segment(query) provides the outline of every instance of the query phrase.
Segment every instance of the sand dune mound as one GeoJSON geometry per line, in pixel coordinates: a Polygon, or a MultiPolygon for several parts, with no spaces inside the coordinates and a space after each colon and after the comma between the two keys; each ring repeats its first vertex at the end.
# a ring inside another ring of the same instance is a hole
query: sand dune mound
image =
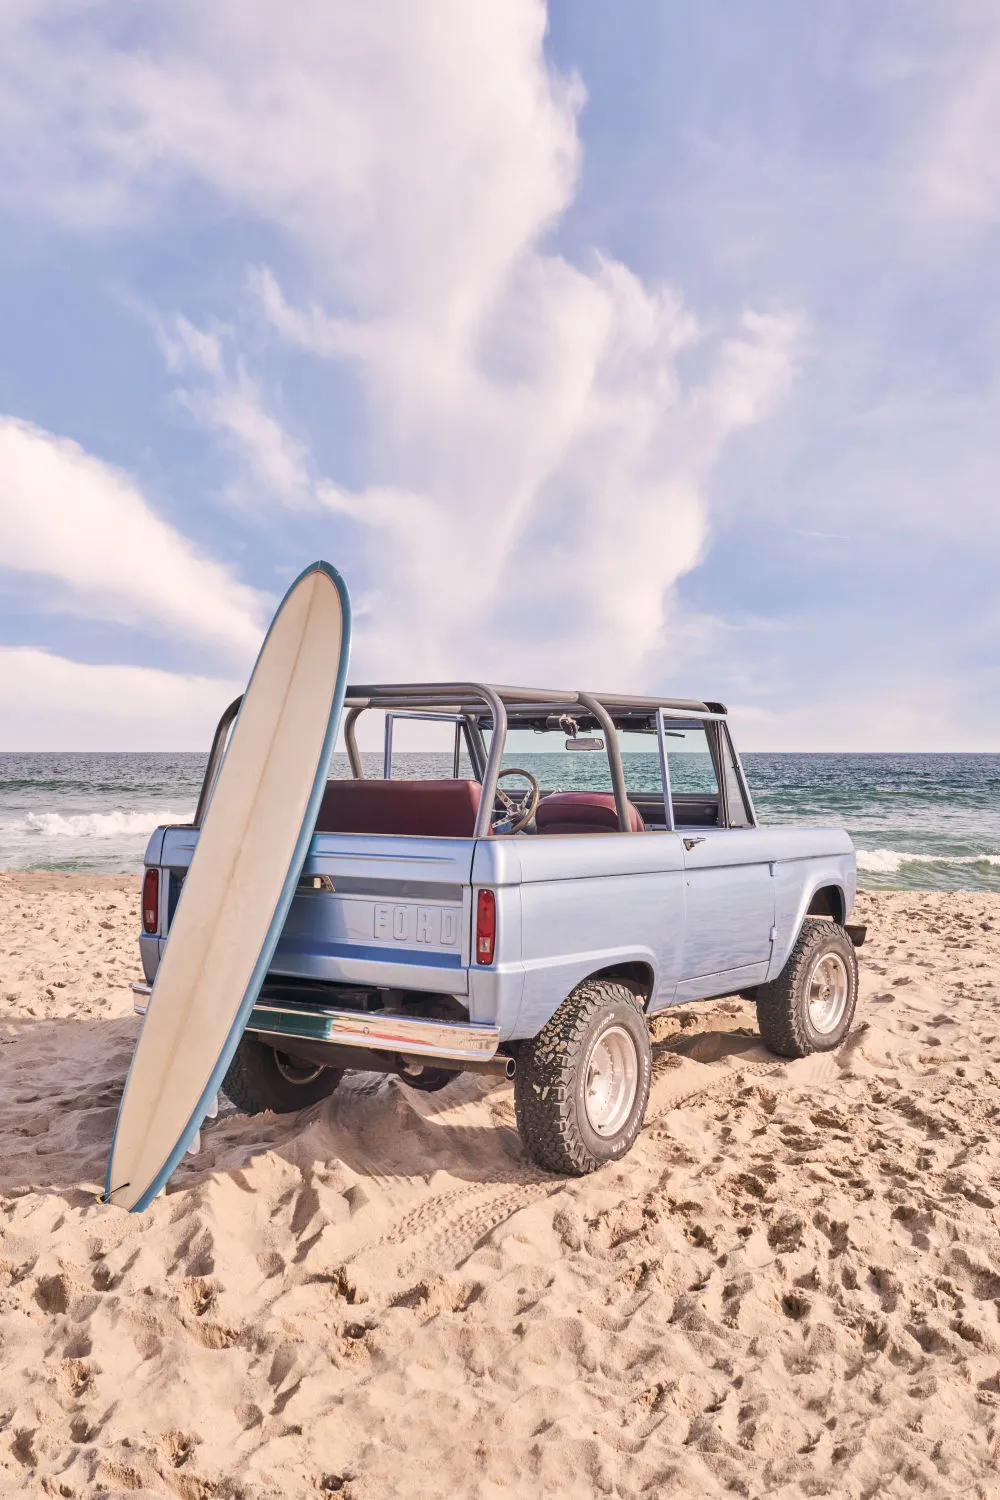
{"type": "Polygon", "coordinates": [[[1000,1394],[1000,899],[887,893],[863,901],[871,928],[858,1029],[838,1055],[781,1064],[759,1045],[751,1006],[733,999],[678,1010],[655,1023],[655,1076],[647,1126],[628,1160],[581,1181],[556,1180],[526,1162],[515,1131],[510,1085],[466,1077],[429,1096],[389,1079],[355,1075],[326,1103],[295,1117],[244,1117],[227,1107],[148,1213],[131,1217],[96,1202],[118,1098],[136,1032],[127,985],[135,971],[133,882],[0,876],[0,1491],[57,1495],[300,1496],[792,1496],[995,1495],[1000,1394]]]}

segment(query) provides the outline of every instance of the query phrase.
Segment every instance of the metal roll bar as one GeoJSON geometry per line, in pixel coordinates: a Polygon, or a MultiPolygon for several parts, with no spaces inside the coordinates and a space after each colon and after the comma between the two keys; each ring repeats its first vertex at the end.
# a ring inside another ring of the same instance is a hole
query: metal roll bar
{"type": "MultiPolygon", "coordinates": [[[[353,778],[365,779],[356,737],[356,721],[365,709],[400,711],[434,707],[464,719],[474,768],[483,785],[473,836],[478,839],[489,836],[508,723],[507,705],[519,709],[521,717],[536,704],[540,711],[558,709],[569,713],[582,706],[605,732],[611,778],[620,832],[631,832],[623,765],[614,719],[632,713],[664,719],[694,719],[716,725],[726,720],[726,708],[719,703],[567,690],[549,690],[466,682],[349,685],[345,699],[344,737],[353,778]],[[474,732],[486,708],[494,726],[489,751],[482,764],[482,747],[474,732]]],[[[200,828],[220,769],[230,729],[242,704],[242,695],[227,706],[216,728],[193,821],[200,828]]],[[[751,809],[743,768],[736,756],[737,773],[751,809]]],[[[725,787],[720,785],[720,796],[726,796],[725,787]]],[[[721,764],[721,737],[717,753],[721,764]]]]}
{"type": "Polygon", "coordinates": [[[224,711],[218,723],[213,740],[193,820],[193,827],[200,828],[220,769],[229,730],[236,718],[242,702],[241,694],[224,711]]]}
{"type": "Polygon", "coordinates": [[[598,720],[605,732],[611,777],[620,832],[632,832],[621,752],[617,734],[612,720],[605,707],[590,693],[580,692],[577,696],[580,704],[590,710],[598,720]]]}
{"type": "Polygon", "coordinates": [[[353,777],[357,779],[366,779],[356,739],[356,721],[365,708],[366,704],[354,704],[347,713],[344,722],[344,729],[345,743],[353,777]]]}

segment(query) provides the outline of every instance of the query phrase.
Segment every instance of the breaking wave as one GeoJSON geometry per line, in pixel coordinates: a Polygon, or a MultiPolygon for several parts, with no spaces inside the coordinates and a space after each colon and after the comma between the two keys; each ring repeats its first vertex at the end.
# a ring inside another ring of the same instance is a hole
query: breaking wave
{"type": "Polygon", "coordinates": [[[160,825],[186,822],[190,816],[169,810],[148,812],[112,810],[104,813],[63,814],[52,812],[27,814],[24,818],[4,825],[4,833],[46,839],[79,838],[109,839],[149,835],[160,825]]]}
{"type": "Polygon", "coordinates": [[[1000,854],[979,854],[967,856],[953,856],[907,852],[879,849],[870,851],[858,848],[856,852],[858,869],[877,874],[896,874],[904,866],[909,864],[932,865],[1000,867],[1000,854]]]}

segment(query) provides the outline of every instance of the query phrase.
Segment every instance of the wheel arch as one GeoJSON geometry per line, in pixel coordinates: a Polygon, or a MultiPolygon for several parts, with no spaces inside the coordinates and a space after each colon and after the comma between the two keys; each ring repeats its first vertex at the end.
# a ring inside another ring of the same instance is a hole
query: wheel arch
{"type": "Polygon", "coordinates": [[[586,983],[597,980],[611,980],[619,982],[628,987],[642,1003],[642,1008],[646,1009],[652,996],[655,983],[655,975],[651,964],[637,960],[616,963],[596,970],[586,976],[579,983],[586,983]]]}
{"type": "Polygon", "coordinates": [[[842,926],[846,919],[847,910],[846,895],[842,887],[836,884],[820,885],[813,893],[803,916],[817,916],[828,917],[842,926]]]}
{"type": "Polygon", "coordinates": [[[820,917],[844,925],[852,907],[854,892],[849,870],[843,867],[846,861],[823,860],[794,891],[786,886],[784,891],[779,889],[776,916],[777,939],[774,945],[765,983],[772,981],[781,973],[800,935],[804,921],[809,917],[820,917]]]}
{"type": "Polygon", "coordinates": [[[582,985],[598,981],[609,981],[624,984],[632,991],[641,1010],[646,1011],[661,982],[656,954],[649,947],[623,946],[619,948],[594,949],[578,954],[556,954],[552,960],[525,966],[525,977],[516,1015],[512,1021],[500,1021],[501,1042],[523,1041],[535,1037],[554,1015],[560,1004],[582,985]]]}

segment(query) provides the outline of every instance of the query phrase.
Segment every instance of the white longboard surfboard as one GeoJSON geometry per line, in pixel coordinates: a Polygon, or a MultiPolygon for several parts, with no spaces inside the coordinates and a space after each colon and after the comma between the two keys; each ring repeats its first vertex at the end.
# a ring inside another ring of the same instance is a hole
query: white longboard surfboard
{"type": "Polygon", "coordinates": [[[107,1169],[105,1200],[130,1210],[143,1210],[161,1190],[198,1131],[227,1070],[265,976],[301,873],[327,776],[344,697],[350,638],[350,605],[344,581],[327,563],[317,562],[300,575],[283,599],[266,637],[245,694],[202,825],[156,976],[124,1091],[107,1169]]]}

